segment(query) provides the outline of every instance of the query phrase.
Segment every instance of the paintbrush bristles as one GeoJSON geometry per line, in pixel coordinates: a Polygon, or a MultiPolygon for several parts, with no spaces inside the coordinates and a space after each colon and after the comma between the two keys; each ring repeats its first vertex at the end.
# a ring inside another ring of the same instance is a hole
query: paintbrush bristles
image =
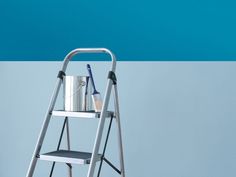
{"type": "Polygon", "coordinates": [[[102,100],[101,95],[99,94],[96,94],[92,95],[92,97],[93,103],[95,111],[96,112],[101,112],[103,103],[102,100]]]}

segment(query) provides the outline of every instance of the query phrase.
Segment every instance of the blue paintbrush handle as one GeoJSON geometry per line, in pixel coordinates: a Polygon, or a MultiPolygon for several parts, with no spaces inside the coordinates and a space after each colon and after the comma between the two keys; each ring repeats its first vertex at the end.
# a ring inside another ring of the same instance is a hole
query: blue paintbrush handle
{"type": "Polygon", "coordinates": [[[87,95],[88,89],[88,87],[89,77],[86,77],[86,82],[85,95],[87,95]]]}
{"type": "Polygon", "coordinates": [[[87,68],[89,75],[91,79],[92,85],[94,90],[93,94],[94,94],[98,93],[95,87],[95,85],[92,73],[91,68],[89,64],[87,64],[87,68]]]}

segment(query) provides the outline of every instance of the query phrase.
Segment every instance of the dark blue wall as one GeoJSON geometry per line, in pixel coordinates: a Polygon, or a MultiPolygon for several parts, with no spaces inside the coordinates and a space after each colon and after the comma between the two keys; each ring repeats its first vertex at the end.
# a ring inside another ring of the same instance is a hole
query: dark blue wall
{"type": "Polygon", "coordinates": [[[112,49],[117,55],[120,60],[236,60],[236,1],[230,0],[147,0],[143,1],[131,0],[66,0],[9,0],[0,2],[0,60],[61,60],[69,50],[79,47],[106,47],[112,49]]]}

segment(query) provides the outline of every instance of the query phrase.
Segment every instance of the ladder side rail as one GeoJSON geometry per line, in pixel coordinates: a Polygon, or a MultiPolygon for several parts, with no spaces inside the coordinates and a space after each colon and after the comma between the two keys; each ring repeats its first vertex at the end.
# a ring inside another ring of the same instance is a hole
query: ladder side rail
{"type": "MultiPolygon", "coordinates": [[[[67,117],[66,128],[66,133],[67,147],[68,150],[71,150],[70,139],[69,124],[69,120],[67,117]]],[[[72,177],[72,168],[71,164],[69,165],[68,166],[68,177],[72,177]]]]}
{"type": "Polygon", "coordinates": [[[90,163],[88,172],[87,177],[93,177],[96,163],[96,158],[98,154],[99,149],[101,142],[102,135],[104,127],[105,119],[105,112],[107,112],[107,110],[109,102],[112,86],[112,80],[108,79],[107,86],[106,85],[106,90],[104,98],[104,102],[103,104],[100,118],[97,130],[95,141],[92,153],[91,161],[90,163]]]}
{"type": "Polygon", "coordinates": [[[62,81],[59,77],[56,82],[56,85],[53,92],[48,109],[46,113],[44,121],[39,134],[37,142],[35,148],[27,173],[26,177],[32,177],[36,166],[37,160],[38,160],[37,157],[39,155],[46,132],[50,121],[51,115],[51,113],[55,105],[56,100],[59,92],[62,81]]]}
{"type": "Polygon", "coordinates": [[[118,93],[117,84],[114,84],[114,92],[113,90],[114,96],[115,111],[115,115],[118,131],[117,129],[118,136],[119,152],[120,162],[120,166],[121,176],[124,177],[125,177],[125,174],[124,159],[123,146],[122,141],[121,126],[120,119],[119,102],[118,97],[118,93]]]}

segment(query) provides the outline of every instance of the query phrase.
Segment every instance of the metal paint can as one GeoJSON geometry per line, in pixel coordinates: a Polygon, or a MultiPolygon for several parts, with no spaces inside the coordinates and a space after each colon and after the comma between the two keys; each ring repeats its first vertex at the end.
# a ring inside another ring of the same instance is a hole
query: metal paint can
{"type": "Polygon", "coordinates": [[[88,111],[92,110],[91,86],[91,82],[89,82],[89,76],[64,76],[63,80],[64,88],[64,107],[65,111],[76,111],[74,112],[83,111],[88,111]]]}

